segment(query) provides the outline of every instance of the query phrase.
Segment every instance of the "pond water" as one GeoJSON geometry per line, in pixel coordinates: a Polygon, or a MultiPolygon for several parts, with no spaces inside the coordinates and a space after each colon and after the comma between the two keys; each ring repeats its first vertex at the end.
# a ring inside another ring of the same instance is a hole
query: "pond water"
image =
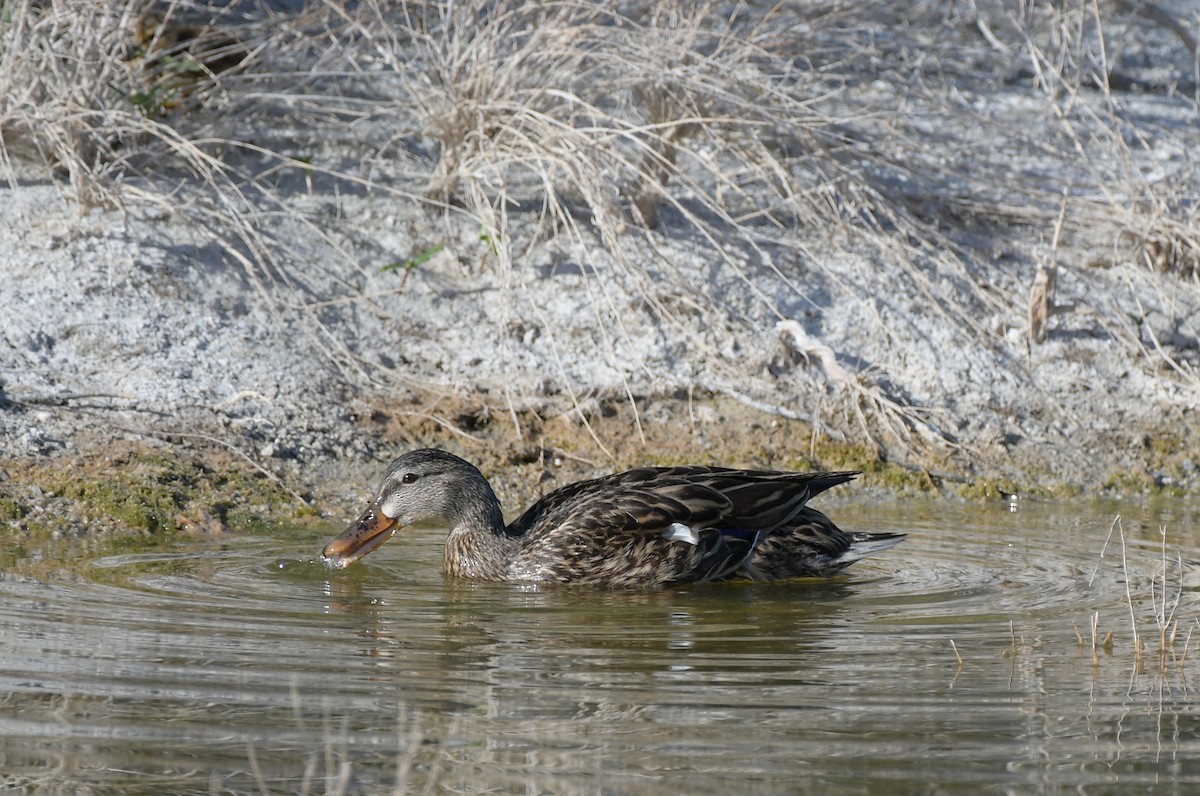
{"type": "Polygon", "coordinates": [[[64,555],[63,567],[43,566],[36,578],[11,555],[0,566],[0,785],[44,792],[211,793],[327,793],[494,792],[535,794],[1041,792],[1195,792],[1200,785],[1199,646],[1200,507],[1183,502],[1062,505],[861,502],[829,509],[847,529],[907,531],[910,540],[830,581],[695,586],[647,594],[443,582],[437,532],[409,532],[347,571],[330,571],[313,559],[326,535],[300,534],[179,544],[162,550],[73,556],[51,550],[20,555],[64,555]],[[1165,652],[1156,616],[1164,611],[1179,625],[1165,652]],[[1141,657],[1132,645],[1132,621],[1146,639],[1141,657]],[[1100,637],[1093,652],[1092,616],[1100,637]]]}

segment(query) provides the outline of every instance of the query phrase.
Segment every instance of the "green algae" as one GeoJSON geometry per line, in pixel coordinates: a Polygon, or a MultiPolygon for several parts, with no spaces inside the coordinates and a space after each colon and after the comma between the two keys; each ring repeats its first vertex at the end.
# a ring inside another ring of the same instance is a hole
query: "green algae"
{"type": "Polygon", "coordinates": [[[300,500],[279,482],[245,461],[218,454],[142,448],[130,444],[116,453],[12,464],[5,468],[9,478],[0,483],[0,517],[10,537],[36,541],[93,537],[109,538],[170,537],[180,534],[254,533],[285,525],[311,522],[316,515],[314,507],[300,500]]]}

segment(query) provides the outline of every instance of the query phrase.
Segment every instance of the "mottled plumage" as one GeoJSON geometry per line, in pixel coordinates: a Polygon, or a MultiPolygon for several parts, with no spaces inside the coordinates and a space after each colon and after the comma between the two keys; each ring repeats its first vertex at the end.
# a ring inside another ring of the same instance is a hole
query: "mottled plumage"
{"type": "Polygon", "coordinates": [[[418,522],[444,522],[451,528],[443,555],[446,574],[474,579],[558,582],[637,588],[732,578],[772,579],[833,575],[863,557],[901,542],[904,534],[847,533],[806,503],[812,496],[855,477],[855,472],[794,473],[693,466],[636,469],[570,485],[548,494],[506,527],[495,493],[477,468],[460,458],[437,449],[413,450],[391,463],[374,502],[358,521],[326,546],[324,556],[340,567],[348,566],[386,541],[396,529],[418,522]]]}

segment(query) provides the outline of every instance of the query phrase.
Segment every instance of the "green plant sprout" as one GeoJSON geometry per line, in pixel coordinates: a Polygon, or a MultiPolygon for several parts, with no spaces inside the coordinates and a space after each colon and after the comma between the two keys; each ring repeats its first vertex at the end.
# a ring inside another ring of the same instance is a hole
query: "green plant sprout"
{"type": "Polygon", "coordinates": [[[402,291],[411,272],[443,250],[444,246],[439,244],[425,249],[415,255],[404,260],[390,263],[378,269],[382,273],[403,269],[404,273],[398,290],[402,291]]]}

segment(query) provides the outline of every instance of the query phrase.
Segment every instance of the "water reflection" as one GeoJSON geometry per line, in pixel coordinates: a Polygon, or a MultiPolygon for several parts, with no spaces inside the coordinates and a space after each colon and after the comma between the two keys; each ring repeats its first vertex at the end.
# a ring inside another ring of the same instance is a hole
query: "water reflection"
{"type": "Polygon", "coordinates": [[[991,788],[1009,792],[1197,783],[1200,747],[1190,691],[1200,638],[1194,578],[1196,510],[1183,502],[1144,506],[1122,518],[1125,551],[1115,538],[1100,556],[1114,516],[1109,507],[1063,507],[1022,500],[1017,506],[845,505],[836,516],[851,528],[910,532],[910,541],[837,580],[775,584],[711,584],[645,594],[444,582],[439,573],[440,539],[423,535],[392,545],[348,571],[332,572],[312,558],[320,539],[250,539],[94,557],[78,566],[28,578],[14,565],[0,577],[0,784],[60,791],[201,792],[373,792],[407,782],[413,788],[591,793],[795,792],[800,782],[813,789],[894,792],[991,788]],[[1134,648],[1127,585],[1144,650],[1134,648]]]}

